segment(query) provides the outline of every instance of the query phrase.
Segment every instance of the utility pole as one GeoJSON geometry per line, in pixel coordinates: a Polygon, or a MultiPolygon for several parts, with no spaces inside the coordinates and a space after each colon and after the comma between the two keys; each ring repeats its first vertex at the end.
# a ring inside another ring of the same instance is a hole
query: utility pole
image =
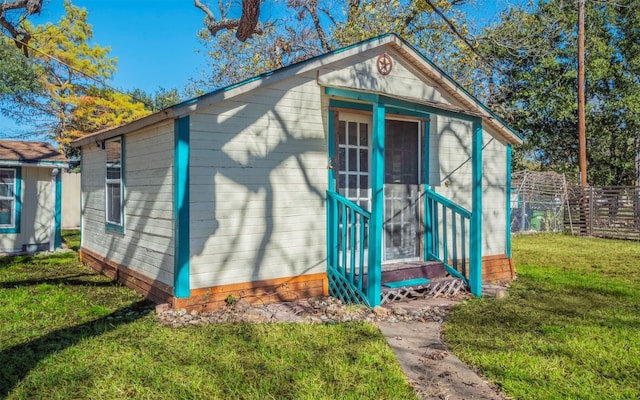
{"type": "Polygon", "coordinates": [[[581,233],[591,235],[590,222],[591,214],[589,206],[589,194],[587,191],[587,171],[586,148],[585,95],[585,47],[584,43],[585,35],[585,0],[578,0],[578,102],[578,125],[579,147],[579,159],[580,181],[582,189],[580,213],[580,221],[584,223],[581,227],[581,233]]]}
{"type": "Polygon", "coordinates": [[[585,98],[585,36],[585,0],[578,0],[579,7],[578,14],[578,102],[578,125],[579,147],[579,164],[581,187],[587,187],[587,168],[586,145],[585,98]]]}

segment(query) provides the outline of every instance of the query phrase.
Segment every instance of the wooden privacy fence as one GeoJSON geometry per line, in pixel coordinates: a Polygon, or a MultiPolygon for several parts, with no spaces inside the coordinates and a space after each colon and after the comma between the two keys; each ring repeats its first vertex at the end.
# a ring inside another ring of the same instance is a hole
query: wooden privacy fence
{"type": "Polygon", "coordinates": [[[564,222],[566,230],[574,234],[610,238],[640,240],[640,187],[632,186],[610,186],[606,187],[568,187],[568,207],[565,212],[564,222]]]}

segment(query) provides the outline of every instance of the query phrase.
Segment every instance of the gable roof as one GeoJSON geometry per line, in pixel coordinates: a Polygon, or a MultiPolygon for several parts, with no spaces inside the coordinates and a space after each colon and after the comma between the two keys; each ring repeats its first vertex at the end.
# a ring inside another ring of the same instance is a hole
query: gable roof
{"type": "Polygon", "coordinates": [[[57,149],[47,142],[33,142],[5,140],[0,140],[0,165],[7,166],[15,166],[28,165],[39,166],[66,167],[68,166],[66,157],[60,153],[57,149]]]}
{"type": "MultiPolygon", "coordinates": [[[[502,119],[456,82],[441,69],[401,38],[394,34],[386,34],[317,56],[298,63],[259,75],[180,103],[122,126],[108,129],[85,136],[72,142],[72,146],[76,147],[103,140],[137,130],[165,120],[181,117],[199,109],[237,96],[263,86],[270,85],[287,78],[320,68],[365,51],[389,45],[399,52],[404,57],[411,62],[424,74],[439,84],[442,89],[464,105],[469,113],[482,118],[483,122],[491,126],[506,142],[517,144],[522,143],[523,137],[505,123],[502,119]]],[[[452,110],[450,105],[410,99],[410,100],[445,110],[452,110]]]]}

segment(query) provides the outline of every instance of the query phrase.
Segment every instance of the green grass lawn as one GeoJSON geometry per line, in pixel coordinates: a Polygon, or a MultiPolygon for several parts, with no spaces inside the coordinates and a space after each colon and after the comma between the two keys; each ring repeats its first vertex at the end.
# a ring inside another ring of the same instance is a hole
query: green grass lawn
{"type": "Polygon", "coordinates": [[[518,236],[513,241],[513,253],[518,279],[511,287],[507,299],[474,299],[457,306],[447,319],[445,337],[448,345],[462,360],[478,369],[508,395],[520,399],[640,399],[640,243],[636,242],[552,235],[518,236]]]}
{"type": "MultiPolygon", "coordinates": [[[[271,325],[217,324],[179,328],[161,327],[156,321],[152,306],[130,290],[90,271],[80,264],[74,252],[46,256],[0,257],[0,398],[109,399],[416,399],[386,341],[376,327],[365,323],[323,324],[275,324],[271,325]]],[[[65,232],[65,240],[74,241],[75,232],[65,232]]]]}

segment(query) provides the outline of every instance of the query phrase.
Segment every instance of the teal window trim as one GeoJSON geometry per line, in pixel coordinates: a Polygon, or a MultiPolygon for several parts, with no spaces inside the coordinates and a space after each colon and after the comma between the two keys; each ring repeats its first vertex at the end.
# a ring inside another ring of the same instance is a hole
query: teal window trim
{"type": "Polygon", "coordinates": [[[512,173],[512,147],[510,143],[506,147],[506,189],[505,187],[506,195],[506,227],[505,234],[506,236],[505,251],[507,258],[511,258],[511,197],[512,191],[511,187],[512,181],[511,177],[512,173]]]}
{"type": "Polygon", "coordinates": [[[125,207],[124,203],[125,189],[125,143],[124,136],[118,136],[105,141],[104,145],[105,159],[105,229],[112,232],[123,233],[125,232],[125,207]],[[119,214],[120,223],[109,220],[109,204],[108,181],[109,181],[107,168],[109,163],[108,156],[108,146],[109,142],[116,142],[117,140],[120,144],[120,158],[119,162],[120,166],[120,174],[119,178],[120,190],[120,197],[119,202],[120,216],[119,214]]]}
{"type": "MultiPolygon", "coordinates": [[[[371,103],[361,103],[335,99],[330,99],[330,108],[340,108],[350,110],[368,112],[372,112],[373,107],[371,103]]],[[[422,111],[388,106],[385,105],[385,111],[386,115],[394,115],[418,118],[428,120],[430,115],[430,114],[422,111]]]]}
{"type": "Polygon", "coordinates": [[[390,106],[385,106],[386,114],[389,115],[403,116],[423,119],[424,120],[429,120],[430,113],[414,110],[409,110],[401,108],[390,106]]]}
{"type": "Polygon", "coordinates": [[[372,93],[343,89],[331,87],[325,87],[325,95],[339,97],[371,103],[378,103],[379,95],[372,93]]]}
{"type": "Polygon", "coordinates": [[[367,291],[368,302],[371,307],[375,307],[381,303],[381,295],[382,233],[384,218],[383,214],[384,200],[383,186],[384,178],[384,154],[385,132],[385,105],[377,101],[373,106],[372,127],[371,182],[371,218],[369,226],[369,237],[368,256],[369,264],[367,291]]]}
{"type": "MultiPolygon", "coordinates": [[[[83,248],[83,221],[84,213],[83,192],[83,185],[82,172],[83,166],[82,168],[83,163],[80,161],[80,189],[79,193],[80,217],[80,248],[83,248]]],[[[80,160],[82,160],[84,151],[82,146],[80,149],[80,160]]]]}
{"type": "Polygon", "coordinates": [[[470,260],[469,283],[472,294],[479,297],[482,296],[482,161],[482,142],[483,136],[482,121],[478,118],[473,124],[472,147],[472,213],[470,221],[470,260]]]}
{"type": "Polygon", "coordinates": [[[329,104],[330,108],[342,108],[352,110],[363,111],[368,112],[372,112],[372,104],[368,103],[359,103],[336,99],[330,99],[329,104]]]}
{"type": "Polygon", "coordinates": [[[190,199],[189,195],[190,181],[189,171],[190,167],[190,119],[188,115],[175,120],[174,125],[174,240],[174,297],[179,298],[190,298],[190,199]]]}
{"type": "Polygon", "coordinates": [[[13,203],[14,201],[13,210],[13,222],[12,226],[8,226],[0,227],[0,233],[5,234],[15,234],[20,233],[20,227],[22,203],[22,167],[6,167],[0,166],[0,169],[10,170],[14,171],[14,184],[13,203]]]}
{"type": "MultiPolygon", "coordinates": [[[[479,117],[427,105],[399,99],[388,96],[331,87],[325,87],[325,94],[329,96],[343,98],[347,99],[372,103],[380,103],[385,105],[385,111],[387,114],[398,113],[410,113],[411,115],[423,118],[432,113],[445,116],[452,117],[473,122],[477,121],[479,117]]],[[[339,101],[336,99],[330,99],[333,100],[339,101]]]]}
{"type": "Polygon", "coordinates": [[[62,170],[60,170],[56,176],[55,187],[55,195],[56,199],[55,206],[55,227],[54,248],[58,249],[62,247],[61,225],[62,203],[62,170]]]}

